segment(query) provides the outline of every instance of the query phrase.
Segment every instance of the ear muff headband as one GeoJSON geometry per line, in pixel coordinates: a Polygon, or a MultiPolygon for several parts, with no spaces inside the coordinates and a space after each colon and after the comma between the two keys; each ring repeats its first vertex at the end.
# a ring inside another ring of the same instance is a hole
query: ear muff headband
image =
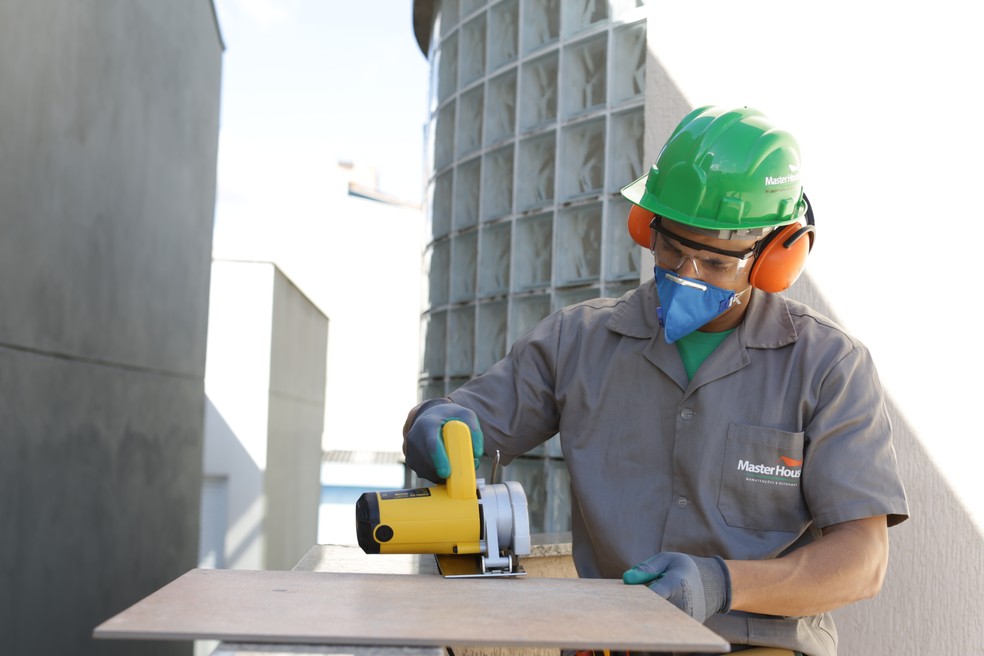
{"type": "MultiPolygon", "coordinates": [[[[807,203],[806,218],[806,225],[794,223],[773,231],[761,241],[750,273],[749,280],[751,285],[766,292],[779,292],[789,288],[798,278],[804,268],[806,260],[815,240],[815,224],[812,206],[804,193],[804,199],[807,203]]],[[[652,250],[654,243],[655,232],[650,226],[655,214],[633,203],[628,215],[628,230],[633,240],[642,247],[652,250]]]]}
{"type": "Polygon", "coordinates": [[[807,204],[806,225],[794,223],[775,230],[763,239],[760,243],[756,257],[749,275],[749,281],[751,285],[765,292],[779,292],[789,288],[798,278],[804,268],[806,260],[815,240],[815,225],[812,207],[804,194],[807,204]]]}

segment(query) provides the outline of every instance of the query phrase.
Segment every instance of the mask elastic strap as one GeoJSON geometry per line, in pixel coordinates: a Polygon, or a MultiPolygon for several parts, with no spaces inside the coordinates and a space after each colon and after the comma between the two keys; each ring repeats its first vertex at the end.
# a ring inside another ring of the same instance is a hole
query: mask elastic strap
{"type": "Polygon", "coordinates": [[[750,286],[739,292],[736,292],[732,298],[730,303],[729,308],[737,305],[741,305],[741,296],[748,292],[752,287],[750,286]]]}

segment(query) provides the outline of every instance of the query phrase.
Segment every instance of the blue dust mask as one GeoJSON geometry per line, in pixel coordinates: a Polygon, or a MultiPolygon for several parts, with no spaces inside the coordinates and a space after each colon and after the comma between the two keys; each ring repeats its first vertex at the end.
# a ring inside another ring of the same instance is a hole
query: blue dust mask
{"type": "Polygon", "coordinates": [[[657,309],[658,320],[663,327],[665,341],[670,344],[698,329],[738,302],[738,295],[734,291],[720,288],[700,280],[679,276],[657,265],[654,269],[657,288],[661,304],[657,309]]]}

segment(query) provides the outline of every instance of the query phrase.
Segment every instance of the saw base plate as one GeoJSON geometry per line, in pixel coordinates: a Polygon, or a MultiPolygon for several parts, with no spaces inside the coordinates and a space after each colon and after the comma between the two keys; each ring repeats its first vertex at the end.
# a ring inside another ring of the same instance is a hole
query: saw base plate
{"type": "Polygon", "coordinates": [[[440,574],[446,578],[472,578],[495,577],[512,577],[525,576],[526,572],[518,562],[516,556],[512,557],[513,567],[509,570],[488,569],[483,571],[482,556],[478,554],[461,555],[457,554],[434,554],[440,574]]]}

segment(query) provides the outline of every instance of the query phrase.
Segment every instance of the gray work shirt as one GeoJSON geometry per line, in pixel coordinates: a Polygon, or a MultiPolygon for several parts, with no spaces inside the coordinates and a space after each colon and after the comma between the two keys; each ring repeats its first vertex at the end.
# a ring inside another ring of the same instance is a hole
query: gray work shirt
{"type": "MultiPolygon", "coordinates": [[[[580,577],[619,578],[628,568],[663,550],[730,559],[770,559],[816,539],[821,528],[842,522],[886,514],[890,526],[907,518],[907,503],[898,470],[882,388],[867,349],[824,316],[781,295],[754,291],[744,321],[710,356],[689,381],[675,345],[666,344],[657,320],[658,297],[652,280],[618,299],[595,299],[557,311],[516,342],[507,357],[450,395],[451,400],[476,412],[483,430],[486,452],[501,451],[504,464],[558,433],[571,480],[573,556],[580,577]]],[[[782,618],[735,612],[709,618],[707,625],[732,643],[784,647],[810,654],[836,653],[836,634],[829,614],[808,618],[782,618]]]]}

